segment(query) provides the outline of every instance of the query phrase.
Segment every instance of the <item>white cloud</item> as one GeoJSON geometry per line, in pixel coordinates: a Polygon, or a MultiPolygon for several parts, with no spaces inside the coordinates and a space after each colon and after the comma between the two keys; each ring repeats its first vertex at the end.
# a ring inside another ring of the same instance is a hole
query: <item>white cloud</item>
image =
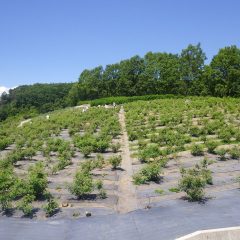
{"type": "Polygon", "coordinates": [[[3,92],[8,92],[9,90],[10,89],[3,86],[0,86],[0,96],[1,96],[3,92]]]}

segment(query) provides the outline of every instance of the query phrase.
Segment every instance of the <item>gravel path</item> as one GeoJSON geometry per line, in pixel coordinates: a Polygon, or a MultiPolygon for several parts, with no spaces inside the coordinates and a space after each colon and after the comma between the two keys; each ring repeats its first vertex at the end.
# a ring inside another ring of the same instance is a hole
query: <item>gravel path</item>
{"type": "Polygon", "coordinates": [[[119,198],[117,207],[117,211],[120,213],[124,213],[132,211],[138,209],[138,204],[136,196],[136,189],[132,182],[132,177],[133,173],[132,162],[130,155],[129,145],[127,132],[126,130],[125,117],[125,113],[123,107],[121,107],[121,109],[119,113],[119,120],[121,127],[122,133],[121,137],[122,155],[122,160],[121,167],[123,170],[120,177],[119,182],[118,190],[119,198]]]}

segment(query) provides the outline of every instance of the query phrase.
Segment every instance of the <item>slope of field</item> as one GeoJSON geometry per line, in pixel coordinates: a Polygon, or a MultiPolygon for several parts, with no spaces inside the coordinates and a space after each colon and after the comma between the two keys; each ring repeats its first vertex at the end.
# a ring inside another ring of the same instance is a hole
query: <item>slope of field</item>
{"type": "Polygon", "coordinates": [[[186,195],[180,191],[178,184],[181,177],[181,168],[188,169],[204,162],[212,173],[212,181],[205,189],[206,196],[205,201],[215,197],[218,193],[236,189],[240,186],[237,180],[240,174],[240,150],[239,146],[240,136],[240,100],[236,99],[202,98],[163,99],[148,101],[139,101],[123,104],[121,108],[117,106],[94,107],[84,106],[57,111],[21,122],[20,120],[10,120],[1,123],[0,136],[0,176],[2,180],[0,201],[3,209],[2,215],[21,217],[35,217],[39,219],[45,219],[46,206],[53,199],[59,207],[54,214],[55,218],[64,217],[76,218],[84,216],[86,211],[90,212],[94,215],[103,215],[116,212],[125,213],[138,209],[149,208],[170,200],[180,199],[186,195]],[[154,179],[142,178],[140,182],[136,176],[146,175],[150,171],[156,171],[155,167],[160,167],[154,179]],[[25,214],[30,207],[31,214],[25,214]],[[41,187],[44,191],[39,194],[41,187]]]}
{"type": "Polygon", "coordinates": [[[125,105],[128,135],[130,140],[131,155],[133,159],[134,169],[136,176],[140,170],[153,163],[161,163],[162,166],[160,176],[155,182],[149,180],[144,184],[137,185],[137,195],[140,205],[183,197],[183,193],[179,192],[178,185],[181,176],[180,169],[193,167],[197,164],[200,165],[203,161],[207,162],[208,167],[211,171],[213,180],[212,184],[207,186],[206,191],[208,197],[213,197],[215,192],[238,188],[239,184],[237,180],[240,174],[239,151],[240,131],[239,127],[240,113],[239,99],[194,98],[187,99],[166,99],[150,101],[141,101],[130,103],[125,105]]]}

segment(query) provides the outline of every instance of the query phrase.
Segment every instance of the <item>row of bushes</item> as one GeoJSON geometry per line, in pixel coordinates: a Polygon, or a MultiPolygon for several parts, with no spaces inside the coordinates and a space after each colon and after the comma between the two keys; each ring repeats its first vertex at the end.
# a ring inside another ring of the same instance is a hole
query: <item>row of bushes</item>
{"type": "Polygon", "coordinates": [[[158,99],[177,98],[183,98],[183,96],[179,95],[168,94],[164,95],[152,95],[134,96],[128,96],[130,97],[124,96],[114,97],[102,98],[89,101],[80,101],[79,104],[84,104],[88,103],[92,105],[91,106],[105,105],[105,104],[109,105],[114,103],[118,104],[122,104],[136,101],[140,100],[144,101],[148,101],[158,99]]]}

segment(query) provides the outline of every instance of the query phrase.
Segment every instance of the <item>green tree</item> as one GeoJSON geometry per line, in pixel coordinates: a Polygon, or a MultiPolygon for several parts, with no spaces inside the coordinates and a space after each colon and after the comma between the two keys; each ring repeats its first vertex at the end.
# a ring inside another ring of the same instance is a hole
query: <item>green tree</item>
{"type": "Polygon", "coordinates": [[[216,96],[235,96],[239,97],[240,95],[240,49],[235,46],[231,46],[220,49],[218,53],[212,60],[210,64],[211,70],[209,74],[208,79],[211,78],[212,80],[210,81],[211,87],[211,93],[216,96]]]}
{"type": "Polygon", "coordinates": [[[189,90],[192,86],[193,81],[197,81],[200,79],[203,72],[204,67],[204,63],[206,59],[206,56],[201,47],[200,43],[198,43],[198,44],[194,46],[195,45],[189,44],[187,48],[182,50],[180,57],[180,64],[181,78],[184,82],[185,83],[187,88],[186,87],[185,92],[187,89],[187,94],[189,94],[194,90],[189,90]]]}

